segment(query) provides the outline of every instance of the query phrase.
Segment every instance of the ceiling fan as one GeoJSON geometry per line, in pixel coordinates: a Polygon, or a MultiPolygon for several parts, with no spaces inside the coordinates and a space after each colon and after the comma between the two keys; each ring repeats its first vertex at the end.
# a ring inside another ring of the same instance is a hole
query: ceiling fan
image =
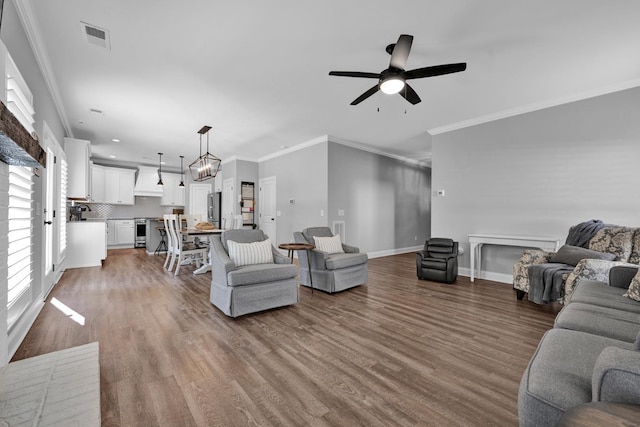
{"type": "Polygon", "coordinates": [[[422,101],[413,88],[406,83],[407,80],[436,76],[464,71],[466,68],[466,63],[461,63],[447,64],[425,67],[407,71],[404,68],[409,55],[413,39],[411,35],[401,34],[396,44],[387,45],[386,50],[391,56],[389,67],[381,72],[377,73],[350,71],[330,71],[329,75],[334,76],[338,76],[364,78],[374,78],[379,80],[377,84],[365,92],[353,101],[350,105],[356,105],[373,95],[379,90],[387,94],[393,94],[398,93],[409,102],[414,105],[422,101]]]}

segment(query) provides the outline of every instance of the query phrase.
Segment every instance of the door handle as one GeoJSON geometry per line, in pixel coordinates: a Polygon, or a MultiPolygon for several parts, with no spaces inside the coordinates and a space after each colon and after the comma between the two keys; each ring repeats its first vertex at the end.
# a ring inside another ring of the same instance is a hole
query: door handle
{"type": "Polygon", "coordinates": [[[52,223],[52,221],[44,221],[44,224],[47,225],[51,225],[52,223]]]}

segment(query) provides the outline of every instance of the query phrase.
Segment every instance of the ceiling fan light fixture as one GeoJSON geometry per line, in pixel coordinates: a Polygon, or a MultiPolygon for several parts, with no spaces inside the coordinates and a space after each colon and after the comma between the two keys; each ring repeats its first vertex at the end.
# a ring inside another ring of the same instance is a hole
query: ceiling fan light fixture
{"type": "Polygon", "coordinates": [[[388,94],[394,94],[398,93],[403,89],[405,85],[405,81],[399,77],[392,77],[382,81],[380,85],[380,89],[383,93],[388,94]]]}

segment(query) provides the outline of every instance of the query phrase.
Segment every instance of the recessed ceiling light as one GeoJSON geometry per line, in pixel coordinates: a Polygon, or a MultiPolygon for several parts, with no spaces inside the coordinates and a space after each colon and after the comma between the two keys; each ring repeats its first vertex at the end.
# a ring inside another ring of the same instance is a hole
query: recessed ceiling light
{"type": "Polygon", "coordinates": [[[115,157],[117,156],[113,155],[108,156],[113,159],[113,158],[117,158],[115,157]]]}
{"type": "Polygon", "coordinates": [[[163,161],[161,161],[160,164],[165,165],[163,164],[167,164],[163,161]]]}
{"type": "Polygon", "coordinates": [[[78,120],[79,125],[80,124],[84,124],[84,121],[82,120],[78,120]]]}
{"type": "Polygon", "coordinates": [[[120,141],[121,140],[115,138],[111,140],[113,141],[111,142],[119,143],[120,141]]]}

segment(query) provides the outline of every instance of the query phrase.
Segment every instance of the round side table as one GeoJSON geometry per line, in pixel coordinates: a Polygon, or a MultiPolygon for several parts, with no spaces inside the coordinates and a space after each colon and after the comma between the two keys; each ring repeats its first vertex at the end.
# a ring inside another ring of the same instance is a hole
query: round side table
{"type": "Polygon", "coordinates": [[[287,250],[292,263],[293,263],[293,257],[294,251],[305,250],[307,253],[307,258],[309,275],[309,279],[312,295],[314,290],[313,285],[311,269],[310,256],[309,251],[315,248],[314,244],[296,243],[283,243],[278,246],[279,249],[287,250]]]}

